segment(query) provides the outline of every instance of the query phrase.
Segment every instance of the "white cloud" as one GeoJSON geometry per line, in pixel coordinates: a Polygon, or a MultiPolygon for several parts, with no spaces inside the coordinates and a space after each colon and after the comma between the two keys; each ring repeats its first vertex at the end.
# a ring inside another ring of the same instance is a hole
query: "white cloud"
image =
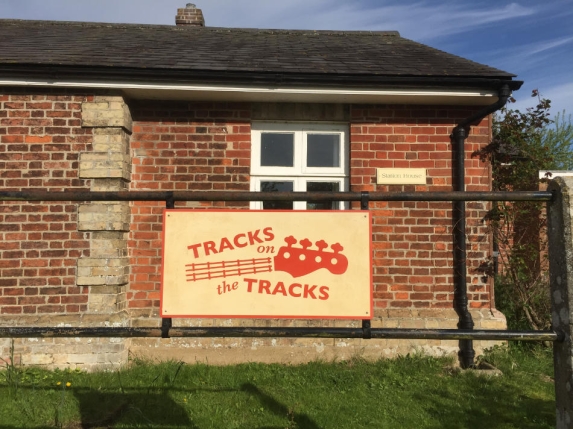
{"type": "Polygon", "coordinates": [[[368,1],[316,0],[291,0],[287,2],[271,2],[264,0],[244,0],[240,2],[225,0],[214,0],[196,5],[203,9],[208,25],[268,28],[362,30],[398,30],[406,37],[421,41],[467,32],[492,24],[535,14],[536,9],[515,3],[494,7],[466,2],[443,2],[417,1],[397,2],[387,1],[383,6],[369,6],[368,1]]]}
{"type": "Polygon", "coordinates": [[[573,36],[568,37],[564,37],[556,39],[539,42],[535,43],[531,43],[528,47],[524,48],[530,55],[535,55],[542,52],[553,49],[560,46],[567,44],[573,41],[573,36]]]}
{"type": "MultiPolygon", "coordinates": [[[[526,44],[521,44],[510,48],[495,50],[491,50],[487,52],[483,52],[481,56],[487,55],[490,58],[494,58],[496,62],[500,67],[514,70],[521,70],[537,68],[540,65],[547,65],[549,60],[555,55],[557,50],[569,44],[573,43],[573,36],[564,36],[547,40],[543,40],[526,44]]],[[[570,63],[571,57],[567,56],[561,60],[570,63]]]]}
{"type": "Polygon", "coordinates": [[[532,89],[538,89],[541,97],[546,99],[551,100],[551,108],[550,112],[552,117],[565,110],[569,114],[573,114],[571,110],[571,101],[573,98],[573,82],[569,82],[561,83],[550,86],[547,85],[547,80],[542,81],[535,81],[529,82],[513,96],[517,99],[516,103],[507,106],[513,109],[524,111],[529,107],[534,107],[537,103],[537,99],[530,96],[532,89]]]}
{"type": "Polygon", "coordinates": [[[0,18],[48,20],[64,20],[102,22],[112,22],[156,24],[174,24],[177,8],[185,6],[186,0],[58,0],[0,0],[0,18]]]}
{"type": "Polygon", "coordinates": [[[571,111],[571,101],[573,98],[573,82],[568,82],[562,84],[550,87],[546,90],[541,89],[541,95],[550,100],[551,100],[551,109],[552,115],[562,112],[564,110],[566,110],[568,114],[573,114],[573,111],[571,111]]]}
{"type": "MultiPolygon", "coordinates": [[[[493,7],[478,3],[447,1],[438,3],[425,0],[416,2],[389,0],[380,5],[367,0],[291,0],[282,2],[265,0],[194,0],[195,5],[203,10],[208,26],[308,29],[362,30],[399,30],[406,37],[424,41],[469,31],[491,24],[534,14],[537,10],[515,3],[493,7]]],[[[0,4],[0,18],[7,18],[145,23],[173,24],[177,8],[184,7],[187,0],[96,0],[2,0],[0,4]]]]}

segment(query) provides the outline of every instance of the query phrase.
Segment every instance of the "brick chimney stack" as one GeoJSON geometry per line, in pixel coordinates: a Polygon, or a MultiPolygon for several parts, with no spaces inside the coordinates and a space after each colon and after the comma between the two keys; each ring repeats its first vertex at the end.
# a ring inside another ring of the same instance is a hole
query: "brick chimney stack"
{"type": "Polygon", "coordinates": [[[196,4],[188,3],[185,8],[178,8],[175,20],[177,26],[193,26],[204,27],[205,23],[203,15],[201,9],[196,8],[196,4]]]}

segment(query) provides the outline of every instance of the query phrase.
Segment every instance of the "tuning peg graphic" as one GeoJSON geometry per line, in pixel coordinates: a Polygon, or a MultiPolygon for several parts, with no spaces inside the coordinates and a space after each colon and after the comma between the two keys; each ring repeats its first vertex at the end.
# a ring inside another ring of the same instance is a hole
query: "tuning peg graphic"
{"type": "Polygon", "coordinates": [[[318,249],[322,252],[323,250],[324,249],[328,247],[328,244],[323,240],[321,240],[315,243],[315,244],[318,249]]]}
{"type": "Polygon", "coordinates": [[[290,247],[298,242],[297,241],[292,235],[287,237],[283,240],[287,243],[288,247],[290,247]]]}
{"type": "Polygon", "coordinates": [[[348,267],[348,259],[341,252],[344,248],[339,242],[331,246],[333,252],[328,251],[328,243],[323,239],[315,242],[316,249],[311,249],[313,242],[306,238],[299,241],[291,235],[283,239],[288,245],[280,248],[278,254],[274,257],[275,271],[283,271],[290,274],[295,278],[303,276],[312,273],[321,269],[325,269],[336,275],[340,275],[346,272],[348,267]],[[299,247],[294,246],[297,242],[299,247]]]}
{"type": "Polygon", "coordinates": [[[341,243],[336,243],[331,246],[331,247],[334,252],[337,253],[341,252],[344,249],[342,245],[339,244],[341,243]]]}

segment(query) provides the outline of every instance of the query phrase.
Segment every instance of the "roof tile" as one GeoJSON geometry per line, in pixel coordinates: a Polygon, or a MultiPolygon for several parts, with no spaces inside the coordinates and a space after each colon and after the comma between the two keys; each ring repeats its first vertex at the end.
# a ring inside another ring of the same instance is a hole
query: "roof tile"
{"type": "Polygon", "coordinates": [[[0,20],[0,68],[5,64],[109,67],[114,68],[203,71],[299,73],[386,76],[406,76],[512,78],[512,74],[456,56],[404,38],[396,32],[278,30],[164,26],[152,25],[82,23],[48,21],[0,20]]]}

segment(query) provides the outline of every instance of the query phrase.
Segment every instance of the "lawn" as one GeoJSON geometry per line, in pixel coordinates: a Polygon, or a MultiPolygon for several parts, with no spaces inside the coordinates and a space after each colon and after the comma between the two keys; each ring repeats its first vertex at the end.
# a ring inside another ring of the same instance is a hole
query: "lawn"
{"type": "Polygon", "coordinates": [[[539,348],[521,348],[513,346],[511,350],[498,349],[491,352],[483,359],[502,371],[504,375],[498,377],[478,375],[475,371],[460,371],[453,368],[451,359],[437,359],[419,355],[373,362],[356,359],[340,362],[313,362],[303,365],[273,365],[252,363],[225,367],[175,362],[155,364],[134,360],[129,367],[115,372],[87,373],[75,370],[46,371],[35,368],[7,367],[0,375],[0,428],[254,428],[278,429],[375,428],[521,428],[551,428],[555,426],[552,356],[550,350],[539,348]]]}

